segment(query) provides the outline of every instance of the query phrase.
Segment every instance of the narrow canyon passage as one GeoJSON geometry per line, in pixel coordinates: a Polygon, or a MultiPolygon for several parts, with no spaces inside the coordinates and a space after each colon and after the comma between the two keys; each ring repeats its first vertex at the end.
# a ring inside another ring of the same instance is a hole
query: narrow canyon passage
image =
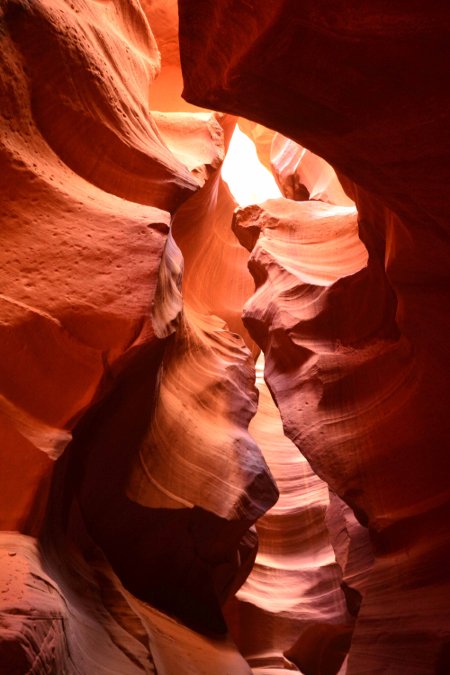
{"type": "Polygon", "coordinates": [[[447,675],[450,671],[450,565],[449,288],[449,116],[450,12],[447,3],[415,2],[403,8],[378,0],[363,6],[355,1],[147,0],[3,0],[0,4],[0,582],[0,674],[11,675],[282,675],[447,675]]]}
{"type": "MultiPolygon", "coordinates": [[[[248,427],[271,471],[280,493],[278,503],[255,524],[259,535],[259,549],[252,572],[237,595],[238,601],[228,600],[226,616],[233,636],[255,673],[295,668],[295,662],[307,672],[338,671],[349,645],[354,618],[347,611],[344,593],[341,588],[342,572],[336,562],[326,521],[326,513],[329,506],[328,487],[312,471],[307,461],[284,435],[279,413],[263,380],[263,358],[260,354],[256,367],[259,396],[258,408],[248,427]],[[295,643],[307,627],[307,640],[295,643]],[[283,653],[294,647],[291,662],[283,653]]],[[[238,248],[231,228],[233,213],[237,207],[253,209],[253,205],[271,198],[283,206],[284,198],[270,171],[259,161],[253,141],[240,130],[240,126],[249,128],[249,121],[240,120],[234,130],[221,172],[225,185],[217,178],[218,189],[208,191],[207,209],[201,201],[203,188],[191,201],[196,208],[182,208],[174,222],[174,233],[187,259],[184,270],[183,293],[185,305],[191,301],[199,311],[218,314],[246,339],[250,348],[255,349],[240,321],[243,301],[251,297],[248,281],[248,255],[238,248]],[[199,229],[198,213],[206,213],[204,234],[199,229]],[[187,228],[188,214],[195,227],[187,228]]],[[[302,166],[301,181],[307,180],[309,189],[329,200],[330,194],[345,202],[344,213],[355,217],[354,204],[344,194],[331,167],[285,139],[286,147],[302,166]]],[[[361,248],[361,265],[366,263],[365,249],[359,242],[354,219],[340,242],[337,222],[326,234],[337,238],[329,243],[339,249],[353,243],[355,249],[361,248]]],[[[320,271],[325,261],[332,269],[333,261],[326,258],[326,250],[318,253],[316,260],[306,248],[311,273],[320,271]]],[[[275,132],[261,129],[268,138],[275,132]]],[[[367,556],[372,551],[366,537],[367,556]]],[[[293,178],[286,170],[286,183],[293,178]]],[[[347,255],[357,267],[351,251],[347,255]]],[[[323,206],[317,201],[318,214],[323,206]]]]}

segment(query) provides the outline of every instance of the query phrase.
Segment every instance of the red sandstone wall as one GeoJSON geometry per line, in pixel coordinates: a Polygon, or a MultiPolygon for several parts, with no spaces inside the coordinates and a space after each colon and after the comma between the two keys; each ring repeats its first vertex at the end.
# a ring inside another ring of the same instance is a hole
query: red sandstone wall
{"type": "Polygon", "coordinates": [[[180,0],[180,52],[176,2],[152,0],[5,0],[0,7],[0,196],[1,202],[0,383],[0,671],[10,675],[60,673],[263,674],[280,672],[416,675],[449,672],[449,351],[448,216],[449,14],[447,3],[412,2],[404,8],[379,0],[363,7],[354,2],[180,0]],[[238,115],[241,130],[255,143],[252,159],[239,160],[238,115]],[[265,381],[254,370],[260,350],[265,354],[265,381]],[[268,168],[277,180],[264,193],[268,168]]]}

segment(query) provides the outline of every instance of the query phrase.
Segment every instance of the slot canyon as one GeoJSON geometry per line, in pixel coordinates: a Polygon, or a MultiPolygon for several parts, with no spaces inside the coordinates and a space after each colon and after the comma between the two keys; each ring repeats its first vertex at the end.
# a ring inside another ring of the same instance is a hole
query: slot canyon
{"type": "Polygon", "coordinates": [[[447,0],[369,0],[0,0],[0,259],[0,675],[282,675],[450,675],[450,6],[447,0]]]}

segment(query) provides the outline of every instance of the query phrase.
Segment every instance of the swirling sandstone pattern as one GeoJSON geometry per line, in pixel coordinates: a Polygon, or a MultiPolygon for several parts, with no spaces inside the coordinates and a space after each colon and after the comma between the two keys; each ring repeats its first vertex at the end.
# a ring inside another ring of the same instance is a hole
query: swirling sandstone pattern
{"type": "MultiPolygon", "coordinates": [[[[281,411],[286,431],[308,457],[313,467],[354,509],[361,522],[369,525],[376,558],[357,624],[348,661],[348,673],[428,673],[448,671],[449,615],[443,599],[449,592],[448,564],[450,545],[446,525],[449,513],[448,410],[448,314],[441,309],[448,304],[448,194],[443,187],[449,179],[448,134],[449,94],[442,85],[449,77],[448,5],[439,2],[433,12],[421,1],[405,9],[380,1],[365,7],[347,0],[337,4],[281,1],[255,7],[252,3],[180,1],[181,53],[187,99],[225,111],[243,114],[276,129],[326,159],[342,174],[359,211],[359,233],[370,254],[366,271],[334,280],[329,288],[299,277],[299,261],[273,255],[277,237],[263,222],[263,240],[256,246],[253,267],[259,288],[247,311],[247,325],[266,352],[266,375],[281,411]]],[[[257,222],[251,222],[246,242],[256,239],[257,222]]]]}
{"type": "Polygon", "coordinates": [[[254,568],[233,603],[229,603],[228,616],[233,636],[255,673],[270,672],[274,667],[284,672],[295,667],[285,656],[297,642],[296,651],[290,656],[306,673],[308,668],[325,669],[341,663],[345,654],[345,638],[343,648],[333,644],[343,635],[351,636],[351,626],[340,586],[341,572],[330,543],[325,517],[329,503],[328,486],[312,472],[308,463],[295,446],[284,434],[279,414],[263,378],[264,360],[260,357],[257,364],[257,385],[260,396],[258,410],[250,425],[249,429],[263,452],[280,491],[280,498],[275,506],[257,522],[259,546],[254,568]],[[322,638],[325,624],[329,632],[329,644],[322,638]]]}
{"type": "Polygon", "coordinates": [[[445,675],[450,671],[449,482],[448,218],[449,38],[450,14],[447,2],[373,3],[311,1],[180,0],[180,57],[176,0],[4,0],[0,4],[0,195],[1,201],[0,380],[0,671],[11,675],[155,673],[169,675],[266,675],[296,670],[308,675],[445,675]],[[265,352],[265,384],[253,368],[260,349],[265,352]]]}
{"type": "MultiPolygon", "coordinates": [[[[2,426],[2,528],[35,531],[45,505],[44,494],[54,458],[62,451],[78,418],[106,386],[105,380],[126,353],[153,340],[154,333],[147,313],[155,294],[159,264],[169,229],[169,213],[117,197],[125,192],[118,184],[129,185],[129,157],[120,159],[120,153],[139,153],[131,142],[134,122],[119,121],[118,101],[127,108],[138,95],[140,80],[134,81],[126,91],[122,79],[95,75],[104,66],[105,52],[96,46],[95,30],[107,31],[113,20],[119,24],[109,43],[111,69],[115,61],[136,59],[136,76],[149,78],[153,69],[152,50],[130,53],[129,39],[144,43],[148,30],[135,6],[116,8],[114,16],[103,15],[98,4],[62,5],[58,11],[50,2],[23,3],[7,2],[2,9],[2,194],[2,361],[1,392],[2,426]],[[108,158],[102,150],[107,134],[114,134],[115,178],[107,172],[108,158]],[[69,91],[77,77],[79,81],[76,96],[69,91]],[[80,161],[84,168],[81,175],[72,169],[80,161]],[[108,174],[108,180],[96,179],[97,172],[108,174]],[[84,147],[84,134],[89,134],[89,147],[84,147]],[[71,131],[80,130],[79,140],[71,131]],[[118,175],[121,160],[124,174],[118,175]],[[50,120],[58,113],[56,125],[50,120]]],[[[150,147],[158,148],[159,158],[154,154],[140,155],[151,172],[170,174],[174,202],[197,187],[185,169],[175,161],[161,143],[148,116],[145,134],[150,147]]],[[[147,187],[147,204],[153,204],[152,191],[147,187]]]]}
{"type": "MultiPolygon", "coordinates": [[[[226,630],[219,605],[238,588],[250,570],[255,554],[256,537],[249,527],[276,499],[276,490],[259,451],[246,430],[257,403],[250,358],[243,341],[211,317],[184,313],[181,293],[182,259],[169,227],[177,207],[216,174],[224,155],[223,128],[214,114],[185,115],[149,114],[147,91],[160,66],[156,44],[137,2],[43,1],[32,3],[11,0],[2,6],[2,133],[1,146],[3,229],[1,426],[2,442],[1,503],[2,529],[17,532],[2,536],[0,661],[7,672],[130,673],[249,673],[248,666],[229,641],[204,638],[141,602],[150,601],[199,630],[212,633],[226,630]],[[155,504],[150,489],[132,467],[141,446],[157,432],[177,358],[195,384],[186,388],[183,405],[193,407],[180,434],[187,436],[194,411],[215,404],[213,419],[202,418],[192,446],[191,489],[178,481],[168,485],[178,504],[155,504]],[[223,429],[221,443],[214,445],[211,430],[223,429]],[[211,490],[209,480],[214,474],[222,491],[211,490]],[[200,378],[195,355],[201,356],[202,370],[200,378]],[[222,471],[213,467],[220,456],[222,471]],[[194,133],[186,143],[185,130],[194,133]]],[[[249,285],[245,252],[235,243],[249,285]]]]}
{"type": "Polygon", "coordinates": [[[354,203],[345,193],[334,170],[326,161],[302,147],[290,139],[284,137],[280,134],[275,134],[272,141],[270,155],[272,169],[284,196],[290,199],[299,200],[310,199],[343,206],[350,206],[354,203]]]}

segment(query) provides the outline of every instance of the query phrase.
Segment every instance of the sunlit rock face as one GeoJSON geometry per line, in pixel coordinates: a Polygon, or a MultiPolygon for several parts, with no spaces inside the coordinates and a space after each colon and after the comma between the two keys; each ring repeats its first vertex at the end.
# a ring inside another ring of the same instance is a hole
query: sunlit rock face
{"type": "Polygon", "coordinates": [[[137,3],[105,3],[90,2],[58,3],[43,0],[29,7],[28,3],[16,2],[6,3],[4,19],[29,80],[27,96],[33,120],[43,139],[64,163],[91,184],[130,201],[153,205],[169,210],[193,190],[191,178],[185,167],[177,162],[162,143],[156,126],[148,112],[146,91],[159,70],[159,56],[156,44],[137,3]],[[77,134],[73,135],[67,130],[77,128],[77,134]],[[41,48],[42,42],[46,44],[45,52],[41,48]]]}
{"type": "Polygon", "coordinates": [[[77,419],[107,387],[108,378],[127,354],[152,342],[155,334],[148,314],[155,295],[159,265],[169,230],[170,213],[152,207],[159,202],[172,207],[197,187],[189,173],[166,149],[149,115],[145,116],[139,101],[142,82],[149,82],[158,66],[156,48],[141,14],[135,6],[110,6],[106,14],[97,3],[58,6],[53,2],[11,3],[2,6],[2,235],[2,349],[1,404],[2,426],[1,527],[35,532],[45,507],[45,493],[53,463],[66,447],[77,419]],[[123,61],[136,75],[126,86],[121,76],[111,77],[114,62],[123,61]],[[156,185],[169,185],[154,197],[148,187],[155,178],[156,185]],[[111,35],[101,49],[93,34],[111,35]],[[142,52],[130,52],[130,42],[146,45],[142,52]],[[141,187],[134,185],[132,177],[135,170],[140,174],[141,187]],[[97,74],[109,66],[103,79],[97,74]],[[137,114],[127,116],[133,105],[137,114]],[[111,51],[106,67],[106,51],[111,51]]]}
{"type": "Polygon", "coordinates": [[[166,675],[278,675],[289,670],[309,675],[444,674],[450,671],[448,395],[448,190],[447,134],[448,124],[448,7],[417,2],[404,9],[379,1],[366,8],[351,2],[242,2],[226,0],[4,0],[0,8],[0,192],[2,205],[0,319],[0,672],[10,675],[65,673],[71,675],[155,673],[166,675]]]}
{"type": "MultiPolygon", "coordinates": [[[[221,125],[222,158],[227,153],[223,166],[216,166],[204,188],[178,210],[173,223],[173,232],[184,258],[183,295],[186,303],[198,314],[214,315],[225,321],[231,330],[244,336],[250,348],[256,347],[244,328],[241,317],[243,304],[252,292],[254,285],[247,268],[249,254],[239,243],[231,229],[231,223],[234,210],[238,205],[237,197],[226,181],[228,174],[225,170],[233,161],[230,143],[235,145],[234,136],[240,131],[235,128],[236,119],[226,116],[217,116],[216,123],[221,125]]],[[[234,156],[234,162],[239,160],[239,153],[234,156]]]]}
{"type": "MultiPolygon", "coordinates": [[[[232,113],[240,113],[277,130],[331,162],[340,174],[359,211],[359,234],[370,255],[365,270],[340,269],[325,285],[320,261],[299,242],[289,247],[284,205],[276,213],[271,203],[243,215],[240,228],[245,245],[256,243],[250,264],[259,289],[246,308],[246,325],[266,353],[266,378],[280,409],[286,432],[306,455],[315,469],[354,510],[361,522],[369,527],[376,558],[354,633],[347,666],[349,673],[440,672],[448,671],[449,615],[444,599],[449,593],[449,508],[448,327],[448,252],[448,143],[449,93],[441,84],[449,78],[448,5],[440,2],[432,12],[426,3],[416,3],[407,9],[376,2],[364,8],[353,2],[296,4],[281,1],[254,7],[245,3],[180,2],[181,51],[187,100],[232,113]],[[317,274],[309,275],[312,263],[320,265],[317,274]]],[[[322,243],[327,249],[335,234],[331,232],[322,243]]],[[[304,217],[311,217],[309,202],[304,217]]]]}
{"type": "MultiPolygon", "coordinates": [[[[1,527],[11,533],[2,538],[0,670],[10,673],[40,672],[109,673],[160,672],[249,673],[248,665],[226,636],[215,641],[199,633],[223,634],[226,630],[220,607],[249,574],[257,549],[252,523],[274,503],[278,493],[260,451],[246,429],[258,402],[251,356],[242,338],[231,333],[206,302],[202,314],[182,304],[183,259],[169,227],[181,203],[202,188],[206,198],[224,157],[227,122],[209,112],[191,115],[148,112],[148,90],[160,67],[157,46],[138,2],[7,2],[2,7],[2,180],[3,231],[1,427],[1,527]],[[176,435],[175,464],[150,456],[148,448],[158,446],[163,459],[169,431],[176,435]],[[186,457],[192,469],[181,469],[186,457]]],[[[253,287],[246,265],[248,255],[229,229],[229,236],[243,263],[232,272],[253,287]]],[[[230,299],[237,322],[243,303],[230,299]]],[[[234,203],[231,199],[226,224],[230,226],[234,203]]]]}
{"type": "Polygon", "coordinates": [[[249,429],[263,452],[280,491],[280,497],[276,505],[256,523],[259,540],[259,547],[253,570],[233,601],[227,605],[227,616],[233,637],[255,673],[271,672],[265,669],[293,669],[295,662],[302,670],[339,669],[348,648],[352,626],[341,587],[342,575],[332,547],[326,521],[329,504],[328,487],[312,470],[305,458],[284,434],[279,412],[263,379],[264,361],[261,355],[257,363],[257,386],[260,394],[258,410],[251,423],[249,429]],[[324,625],[328,629],[330,640],[323,640],[324,625]],[[343,649],[339,644],[343,635],[343,642],[343,649]]]}
{"type": "Polygon", "coordinates": [[[348,206],[353,205],[353,202],[344,191],[333,168],[324,160],[296,143],[280,134],[276,134],[273,138],[271,146],[271,167],[284,196],[289,199],[298,200],[312,199],[337,205],[348,206]]]}

